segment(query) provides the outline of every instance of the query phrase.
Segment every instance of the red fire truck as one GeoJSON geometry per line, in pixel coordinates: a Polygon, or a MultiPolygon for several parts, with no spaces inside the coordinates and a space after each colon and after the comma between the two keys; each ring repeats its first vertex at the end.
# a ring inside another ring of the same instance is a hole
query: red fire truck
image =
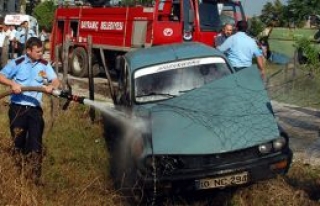
{"type": "Polygon", "coordinates": [[[228,22],[233,24],[237,21],[246,19],[240,1],[236,0],[156,0],[149,3],[130,3],[130,5],[123,5],[119,2],[111,5],[110,0],[107,6],[103,0],[91,0],[91,5],[73,6],[61,6],[56,10],[53,27],[52,36],[51,57],[53,61],[59,56],[59,61],[62,61],[62,52],[67,38],[71,45],[67,47],[68,55],[68,64],[69,72],[75,76],[83,77],[88,75],[88,53],[92,60],[92,67],[96,75],[103,68],[107,69],[116,75],[117,67],[120,62],[119,60],[123,54],[134,49],[187,41],[195,41],[204,43],[213,46],[214,38],[221,29],[222,25],[228,22]],[[88,39],[89,35],[92,40],[89,47],[88,39]],[[88,47],[93,49],[89,52],[88,47]]]}

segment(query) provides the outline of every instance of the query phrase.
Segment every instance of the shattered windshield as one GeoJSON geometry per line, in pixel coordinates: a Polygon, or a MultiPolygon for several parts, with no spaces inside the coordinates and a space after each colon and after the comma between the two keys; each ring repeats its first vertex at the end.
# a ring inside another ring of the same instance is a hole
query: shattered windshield
{"type": "Polygon", "coordinates": [[[135,97],[136,102],[143,103],[168,99],[185,94],[189,91],[199,88],[204,85],[222,78],[227,75],[232,74],[224,59],[220,57],[209,57],[211,58],[206,58],[187,60],[156,65],[156,66],[149,67],[138,70],[134,75],[135,97]]]}

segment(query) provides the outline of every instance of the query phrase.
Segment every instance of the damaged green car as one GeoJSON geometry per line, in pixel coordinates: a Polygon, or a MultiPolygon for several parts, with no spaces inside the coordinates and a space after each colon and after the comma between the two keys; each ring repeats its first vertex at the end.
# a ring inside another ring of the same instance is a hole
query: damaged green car
{"type": "Polygon", "coordinates": [[[155,204],[156,198],[169,192],[173,194],[177,192],[211,190],[249,184],[261,180],[272,178],[279,174],[285,174],[289,169],[292,158],[292,152],[289,147],[289,139],[285,132],[279,127],[273,113],[272,107],[259,72],[256,66],[235,72],[224,55],[215,49],[199,43],[184,43],[141,49],[127,53],[122,61],[115,113],[104,113],[104,122],[105,132],[111,156],[111,174],[114,179],[114,185],[125,196],[136,205],[140,201],[148,201],[147,205],[155,204]]]}

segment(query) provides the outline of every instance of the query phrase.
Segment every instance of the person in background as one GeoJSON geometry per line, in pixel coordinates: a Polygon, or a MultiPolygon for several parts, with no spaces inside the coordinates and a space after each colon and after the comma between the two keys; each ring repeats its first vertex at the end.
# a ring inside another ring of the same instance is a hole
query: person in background
{"type": "Polygon", "coordinates": [[[222,30],[215,38],[214,46],[217,47],[221,45],[228,37],[232,35],[233,31],[233,25],[229,23],[227,23],[223,26],[222,30]]]}
{"type": "Polygon", "coordinates": [[[0,68],[2,68],[7,62],[8,58],[7,54],[8,55],[9,38],[10,34],[10,27],[6,25],[2,25],[2,31],[0,33],[0,68]]]}
{"type": "Polygon", "coordinates": [[[47,33],[45,28],[43,27],[39,36],[41,41],[42,41],[44,50],[45,50],[45,43],[49,40],[49,36],[48,33],[47,33]]]}
{"type": "Polygon", "coordinates": [[[35,32],[31,29],[29,28],[29,24],[27,21],[23,21],[20,26],[20,30],[16,32],[16,40],[18,44],[18,46],[17,50],[18,56],[20,56],[24,53],[25,47],[25,42],[31,37],[36,37],[36,36],[35,32]]]}
{"type": "Polygon", "coordinates": [[[3,25],[0,25],[0,58],[2,54],[2,49],[5,39],[5,34],[3,26],[4,27],[3,25]]]}
{"type": "Polygon", "coordinates": [[[217,47],[221,51],[226,54],[231,63],[233,67],[236,71],[252,66],[252,59],[256,57],[258,67],[260,71],[262,77],[264,80],[264,72],[263,55],[262,51],[258,46],[255,40],[247,34],[248,25],[246,21],[239,21],[236,26],[237,32],[233,35],[228,38],[223,44],[217,47]]]}
{"type": "Polygon", "coordinates": [[[11,33],[10,31],[9,41],[10,45],[9,46],[9,59],[13,59],[14,58],[14,54],[17,47],[16,42],[16,33],[17,31],[14,25],[10,25],[10,29],[11,33]]]}
{"type": "Polygon", "coordinates": [[[12,153],[19,172],[23,168],[22,163],[22,156],[26,161],[26,170],[23,171],[27,178],[32,180],[35,185],[41,185],[41,180],[40,182],[42,163],[42,137],[44,129],[44,125],[43,112],[41,107],[42,103],[42,92],[28,91],[22,92],[22,87],[30,86],[43,87],[46,93],[51,93],[54,89],[59,87],[60,82],[56,74],[51,66],[46,60],[42,59],[42,43],[38,37],[30,37],[26,43],[26,54],[11,61],[0,71],[0,83],[10,87],[12,92],[10,99],[9,114],[10,130],[13,141],[13,148],[12,153]]]}

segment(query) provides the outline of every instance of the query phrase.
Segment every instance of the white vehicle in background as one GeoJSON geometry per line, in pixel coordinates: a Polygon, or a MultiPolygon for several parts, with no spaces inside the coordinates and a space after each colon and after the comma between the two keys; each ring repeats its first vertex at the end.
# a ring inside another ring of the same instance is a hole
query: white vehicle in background
{"type": "MultiPolygon", "coordinates": [[[[28,24],[29,30],[33,30],[34,34],[36,34],[36,36],[39,36],[39,27],[38,22],[36,18],[32,16],[23,14],[7,14],[4,19],[4,24],[7,25],[11,26],[15,26],[17,31],[19,31],[21,29],[20,27],[23,22],[28,22],[28,24]]],[[[14,51],[12,52],[9,47],[10,43],[9,42],[9,37],[4,40],[5,41],[7,41],[7,43],[4,43],[2,49],[2,54],[0,60],[0,68],[7,64],[8,60],[14,58],[16,58],[17,53],[14,51]]]]}
{"type": "Polygon", "coordinates": [[[32,16],[23,14],[8,14],[5,16],[4,23],[4,24],[9,25],[13,25],[17,27],[17,29],[18,31],[20,26],[23,22],[27,21],[29,26],[29,29],[33,30],[36,35],[39,36],[39,26],[36,18],[32,16]]]}

